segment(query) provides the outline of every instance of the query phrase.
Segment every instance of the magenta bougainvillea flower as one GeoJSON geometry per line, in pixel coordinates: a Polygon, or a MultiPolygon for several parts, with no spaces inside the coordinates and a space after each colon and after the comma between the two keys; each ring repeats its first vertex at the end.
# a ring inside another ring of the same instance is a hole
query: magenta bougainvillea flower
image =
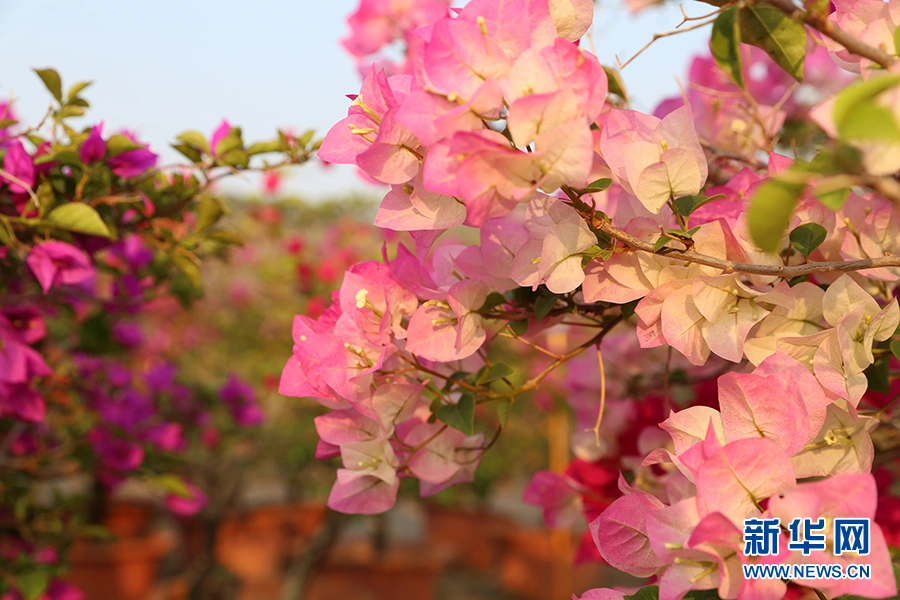
{"type": "MultiPolygon", "coordinates": [[[[149,150],[149,146],[145,144],[140,148],[126,151],[111,157],[107,162],[113,173],[118,176],[124,178],[133,178],[141,175],[156,166],[158,158],[157,154],[149,150]]],[[[134,134],[128,131],[123,131],[120,133],[135,143],[140,143],[134,134]]]]}
{"type": "Polygon", "coordinates": [[[107,146],[102,136],[103,122],[91,127],[90,133],[82,144],[79,150],[79,156],[84,164],[90,164],[102,161],[106,154],[107,146]]]}
{"type": "Polygon", "coordinates": [[[82,284],[94,277],[95,270],[88,255],[83,251],[65,242],[52,240],[34,246],[26,261],[28,266],[40,284],[46,295],[53,286],[66,286],[82,284]]]}
{"type": "Polygon", "coordinates": [[[0,180],[6,182],[10,191],[16,194],[26,194],[30,188],[34,186],[35,180],[35,166],[32,158],[28,153],[20,140],[16,138],[7,148],[3,161],[3,174],[0,174],[0,180]]]}

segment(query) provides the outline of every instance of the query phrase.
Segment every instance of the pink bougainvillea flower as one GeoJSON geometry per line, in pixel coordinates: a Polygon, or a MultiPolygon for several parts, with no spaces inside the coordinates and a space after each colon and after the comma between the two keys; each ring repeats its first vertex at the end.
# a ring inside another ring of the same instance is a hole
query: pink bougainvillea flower
{"type": "MultiPolygon", "coordinates": [[[[515,250],[515,256],[511,263],[509,276],[520,285],[536,288],[543,283],[553,293],[567,293],[579,287],[584,280],[582,261],[584,252],[597,243],[596,237],[578,213],[573,208],[554,198],[538,193],[527,206],[525,226],[531,239],[515,250]]],[[[498,254],[495,245],[492,250],[493,255],[498,254]]]]}
{"type": "Polygon", "coordinates": [[[611,112],[601,138],[601,152],[617,180],[625,189],[636,196],[648,210],[656,214],[669,199],[698,193],[706,181],[708,168],[706,158],[694,127],[691,109],[686,106],[669,113],[663,120],[634,111],[615,110],[611,112]]]}
{"type": "Polygon", "coordinates": [[[590,28],[593,21],[594,7],[593,0],[550,0],[549,5],[550,13],[556,26],[557,32],[560,37],[571,41],[575,41],[581,38],[590,28]]]}
{"type": "MultiPolygon", "coordinates": [[[[496,38],[486,34],[486,17],[482,17],[482,23],[465,19],[443,19],[433,26],[429,40],[423,44],[420,55],[422,63],[421,84],[436,93],[446,96],[456,95],[465,98],[472,98],[485,80],[504,78],[509,72],[511,61],[496,38]]],[[[466,10],[474,9],[471,3],[466,10]]]]}
{"type": "Polygon", "coordinates": [[[437,143],[430,148],[424,163],[423,179],[426,187],[434,192],[457,197],[465,203],[467,211],[466,224],[477,227],[489,219],[506,215],[519,203],[529,199],[541,180],[542,174],[537,162],[542,153],[526,153],[511,147],[508,139],[498,132],[487,130],[480,130],[475,132],[458,132],[453,137],[437,143]]]}
{"type": "Polygon", "coordinates": [[[68,582],[54,578],[50,582],[40,600],[84,600],[85,596],[83,592],[74,585],[68,582]]]}
{"type": "Polygon", "coordinates": [[[103,122],[92,127],[89,134],[79,148],[79,158],[86,164],[91,164],[102,161],[106,154],[107,146],[102,136],[103,122]]]}
{"type": "Polygon", "coordinates": [[[43,398],[28,384],[23,383],[9,384],[0,382],[0,416],[9,416],[26,421],[38,423],[43,422],[46,415],[46,405],[43,398]]]}
{"type": "Polygon", "coordinates": [[[18,333],[22,342],[26,344],[33,344],[45,338],[47,331],[45,322],[38,308],[34,306],[25,305],[0,307],[0,314],[4,315],[9,321],[9,323],[18,333]]]}
{"type": "Polygon", "coordinates": [[[399,479],[396,474],[397,458],[389,442],[376,440],[342,444],[341,452],[344,468],[337,471],[337,479],[329,495],[328,506],[337,511],[355,514],[373,514],[386,511],[394,504],[399,484],[399,479]]]}
{"type": "Polygon", "coordinates": [[[265,414],[257,403],[256,392],[252,385],[239,379],[236,375],[232,374],[227,381],[219,390],[220,397],[229,407],[234,420],[239,426],[248,427],[258,425],[265,420],[265,414]]]}
{"type": "Polygon", "coordinates": [[[88,437],[98,457],[105,468],[122,473],[131,471],[139,467],[144,459],[144,452],[141,445],[127,440],[115,437],[105,429],[95,428],[88,437]]]}
{"type": "Polygon", "coordinates": [[[347,22],[351,33],[340,41],[345,49],[353,55],[360,58],[371,56],[398,38],[411,36],[410,32],[432,24],[448,14],[448,0],[414,0],[410,2],[399,0],[362,0],[355,12],[348,17],[347,22]]]}
{"type": "Polygon", "coordinates": [[[26,263],[39,282],[46,295],[53,286],[66,285],[75,285],[83,283],[91,279],[95,272],[88,255],[81,250],[65,242],[53,240],[35,245],[26,259],[26,263]]]}
{"type": "Polygon", "coordinates": [[[10,191],[16,194],[24,194],[35,185],[35,166],[31,157],[25,149],[21,141],[17,138],[7,148],[3,161],[3,168],[4,174],[0,174],[0,180],[7,182],[10,191]]]}
{"type": "Polygon", "coordinates": [[[538,471],[534,475],[523,493],[522,501],[528,504],[541,507],[545,524],[550,528],[569,527],[576,522],[582,511],[581,494],[587,489],[576,481],[564,474],[548,471],[538,471]]]}
{"type": "Polygon", "coordinates": [[[393,186],[384,198],[376,215],[375,222],[377,226],[398,231],[418,231],[445,230],[462,224],[466,218],[466,206],[453,197],[428,191],[424,186],[421,169],[412,182],[393,186]]]}
{"type": "Polygon", "coordinates": [[[40,354],[26,343],[23,335],[5,314],[0,313],[0,384],[20,384],[29,382],[32,377],[49,375],[51,371],[40,354]]]}
{"type": "MultiPolygon", "coordinates": [[[[832,3],[836,10],[829,15],[828,20],[850,35],[863,40],[874,47],[893,49],[894,39],[894,32],[900,24],[900,8],[894,2],[882,2],[878,0],[838,0],[832,3]]],[[[874,64],[868,59],[860,57],[826,36],[823,36],[823,41],[837,64],[851,72],[860,73],[864,68],[874,64]]]]}
{"type": "Polygon", "coordinates": [[[441,484],[455,477],[464,466],[457,455],[457,448],[463,446],[466,440],[466,435],[458,430],[447,427],[441,423],[413,422],[402,431],[401,442],[413,448],[420,447],[409,459],[407,463],[410,470],[420,481],[432,484],[441,484]]]}
{"type": "Polygon", "coordinates": [[[476,352],[486,339],[482,316],[476,312],[484,304],[489,289],[483,282],[472,280],[464,280],[454,285],[448,292],[446,301],[428,301],[421,305],[412,316],[409,323],[408,332],[407,350],[420,357],[440,362],[447,362],[468,357],[476,352]]]}
{"type": "Polygon", "coordinates": [[[185,490],[188,494],[167,494],[165,500],[166,506],[175,514],[181,516],[190,516],[195,515],[205,508],[208,503],[208,498],[204,491],[195,485],[188,482],[184,482],[185,490]]]}
{"type": "Polygon", "coordinates": [[[211,153],[215,156],[219,156],[219,151],[218,149],[220,142],[228,136],[232,129],[231,125],[227,119],[223,119],[213,133],[210,139],[210,145],[211,153]]]}
{"type": "Polygon", "coordinates": [[[355,96],[347,117],[336,124],[329,130],[318,152],[319,157],[326,161],[341,164],[355,164],[371,177],[384,183],[401,184],[414,178],[419,169],[421,155],[418,151],[420,144],[411,131],[397,120],[398,108],[410,92],[411,77],[403,75],[389,77],[382,71],[377,71],[373,68],[364,81],[359,95],[355,96]]]}
{"type": "Polygon", "coordinates": [[[647,519],[649,514],[663,508],[664,504],[651,494],[638,490],[634,490],[629,494],[625,495],[615,501],[598,517],[590,523],[590,529],[596,544],[602,556],[611,566],[639,577],[648,577],[661,571],[666,563],[652,551],[647,533],[647,519]]]}
{"type": "Polygon", "coordinates": [[[500,117],[503,100],[503,93],[498,82],[493,79],[487,79],[476,91],[472,97],[464,98],[456,94],[444,96],[426,90],[413,90],[405,100],[398,113],[397,119],[412,131],[424,145],[429,146],[460,131],[474,131],[482,128],[484,119],[494,120],[500,117]]]}
{"type": "Polygon", "coordinates": [[[878,424],[877,418],[848,411],[845,403],[843,407],[835,403],[828,406],[825,420],[819,432],[806,448],[792,457],[791,461],[798,478],[834,476],[844,474],[867,473],[871,470],[875,453],[870,433],[878,424]]]}
{"type": "Polygon", "coordinates": [[[770,501],[768,511],[771,515],[780,518],[782,523],[790,523],[795,518],[825,519],[829,525],[826,529],[827,551],[810,553],[807,557],[798,551],[793,551],[790,558],[791,563],[838,564],[845,568],[851,564],[871,564],[871,579],[796,579],[797,583],[820,590],[830,597],[838,597],[846,594],[874,598],[886,598],[896,596],[897,589],[889,552],[881,527],[874,521],[878,496],[874,477],[868,473],[837,476],[813,482],[800,484],[784,491],[783,495],[773,497],[770,501]],[[863,557],[854,552],[844,552],[839,557],[835,555],[832,523],[835,518],[871,519],[871,535],[869,553],[863,557]]]}
{"type": "Polygon", "coordinates": [[[781,492],[794,484],[796,480],[789,458],[778,444],[766,438],[750,438],[738,440],[722,446],[721,451],[704,460],[697,471],[696,482],[698,493],[697,498],[699,513],[703,516],[719,511],[734,522],[743,523],[743,519],[758,517],[760,513],[758,506],[760,500],[781,492]]]}
{"type": "Polygon", "coordinates": [[[775,354],[762,363],[754,373],[728,373],[718,379],[719,399],[725,436],[729,441],[751,437],[762,437],[776,441],[790,457],[801,450],[816,437],[825,420],[827,406],[830,402],[820,385],[805,367],[784,354],[775,354]]]}
{"type": "Polygon", "coordinates": [[[161,450],[169,452],[174,452],[180,449],[183,443],[183,439],[182,426],[177,423],[162,423],[152,426],[144,432],[142,436],[143,440],[161,450]]]}

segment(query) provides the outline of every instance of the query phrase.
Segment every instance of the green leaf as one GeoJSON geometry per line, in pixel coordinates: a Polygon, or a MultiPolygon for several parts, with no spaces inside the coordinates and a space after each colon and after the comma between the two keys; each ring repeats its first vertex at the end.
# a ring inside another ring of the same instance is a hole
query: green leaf
{"type": "Polygon", "coordinates": [[[243,149],[242,130],[238,127],[232,127],[229,131],[227,135],[220,139],[216,146],[213,150],[217,156],[223,157],[234,149],[243,149]]]}
{"type": "MultiPolygon", "coordinates": [[[[871,133],[871,122],[876,123],[885,119],[885,114],[877,109],[882,108],[873,102],[877,95],[900,83],[900,75],[882,75],[847,87],[837,95],[832,114],[838,133],[842,138],[854,139],[850,136],[871,133]]],[[[895,121],[892,129],[898,128],[895,121]]]]}
{"type": "Polygon", "coordinates": [[[667,229],[665,233],[674,238],[691,239],[694,234],[700,229],[700,226],[696,226],[686,231],[683,231],[679,229],[667,229]]]}
{"type": "Polygon", "coordinates": [[[84,321],[78,331],[79,340],[78,345],[80,350],[93,354],[106,354],[122,350],[120,345],[116,344],[112,335],[112,319],[108,312],[100,311],[84,321]]]}
{"type": "Polygon", "coordinates": [[[181,141],[188,145],[205,153],[210,153],[210,148],[209,143],[203,134],[195,130],[187,130],[175,138],[181,141]]]}
{"type": "Polygon", "coordinates": [[[543,319],[553,310],[559,297],[554,294],[546,294],[537,298],[534,305],[534,313],[537,319],[543,319]]]}
{"type": "Polygon", "coordinates": [[[200,150],[186,143],[180,143],[178,144],[172,144],[172,147],[194,163],[199,163],[202,159],[202,154],[200,150]]]}
{"type": "Polygon", "coordinates": [[[737,8],[730,7],[719,14],[713,24],[710,43],[710,49],[716,62],[735,82],[739,87],[743,88],[742,68],[740,50],[741,37],[740,30],[740,14],[737,8]]]}
{"type": "Polygon", "coordinates": [[[866,377],[868,382],[868,390],[883,393],[890,393],[889,369],[890,363],[890,355],[885,355],[880,357],[864,371],[866,377]]]}
{"type": "Polygon", "coordinates": [[[625,304],[621,305],[621,312],[624,319],[628,319],[632,317],[635,313],[636,306],[641,301],[638,299],[625,304]]]}
{"type": "Polygon", "coordinates": [[[245,168],[249,166],[249,155],[241,148],[236,148],[229,151],[220,157],[220,162],[232,166],[245,168]]]}
{"type": "Polygon", "coordinates": [[[624,83],[618,70],[612,67],[606,66],[604,64],[603,68],[606,73],[608,82],[608,91],[613,94],[617,95],[627,101],[628,99],[628,95],[624,83]]]}
{"type": "Polygon", "coordinates": [[[477,312],[482,313],[490,312],[495,308],[506,303],[506,298],[501,294],[497,292],[490,292],[488,295],[484,303],[477,312]]]}
{"type": "Polygon", "coordinates": [[[680,215],[684,217],[687,217],[699,207],[711,201],[723,199],[725,198],[725,194],[718,194],[711,196],[707,196],[700,194],[702,195],[692,195],[680,197],[674,200],[677,209],[680,215]]]}
{"type": "Polygon", "coordinates": [[[755,46],[765,51],[773,61],[798,82],[802,82],[803,78],[807,39],[805,27],[777,8],[761,4],[750,4],[742,8],[740,13],[741,41],[755,46]]]}
{"type": "Polygon", "coordinates": [[[509,326],[513,333],[517,336],[521,337],[527,332],[528,324],[528,320],[517,320],[509,322],[509,326]]]}
{"type": "Polygon", "coordinates": [[[870,98],[859,102],[851,113],[846,116],[838,130],[840,136],[847,140],[870,140],[890,142],[896,142],[900,137],[900,128],[891,110],[878,104],[876,98],[870,98]]]}
{"type": "Polygon", "coordinates": [[[39,76],[47,89],[58,102],[62,103],[62,83],[61,78],[56,70],[51,68],[46,68],[44,69],[34,69],[35,73],[39,76]]]}
{"type": "Polygon", "coordinates": [[[900,341],[891,341],[890,345],[890,349],[892,353],[896,358],[900,359],[900,341]]]}
{"type": "Polygon", "coordinates": [[[83,90],[92,85],[93,81],[83,81],[81,82],[77,82],[71,85],[68,89],[67,94],[67,98],[69,102],[76,98],[83,90]]]}
{"type": "Polygon", "coordinates": [[[824,205],[832,210],[837,211],[843,207],[849,194],[850,190],[849,188],[842,188],[830,191],[823,191],[817,186],[814,191],[814,196],[824,205]]]}
{"type": "Polygon", "coordinates": [[[668,242],[672,240],[672,238],[666,235],[661,235],[655,242],[653,252],[659,252],[668,242]]]}
{"type": "Polygon", "coordinates": [[[206,195],[200,201],[197,210],[197,219],[195,231],[201,232],[218,222],[221,217],[225,214],[225,210],[219,199],[213,196],[206,195]]]}
{"type": "Polygon", "coordinates": [[[51,578],[51,572],[44,568],[40,568],[23,573],[15,576],[16,585],[26,600],[36,600],[44,593],[48,586],[51,578]]]}
{"type": "Polygon", "coordinates": [[[304,132],[301,136],[295,138],[299,146],[305,148],[312,140],[315,134],[315,129],[309,129],[304,132]]]}
{"type": "Polygon", "coordinates": [[[272,141],[261,142],[257,142],[253,144],[246,149],[246,153],[251,156],[259,154],[284,151],[285,146],[280,138],[272,141]]]}
{"type": "Polygon", "coordinates": [[[12,239],[11,234],[11,226],[7,220],[0,214],[0,246],[4,246],[8,244],[12,239]]]}
{"type": "Polygon", "coordinates": [[[111,157],[129,151],[139,149],[144,147],[144,145],[133,141],[124,135],[120,134],[111,135],[106,142],[107,149],[111,157]]]}
{"type": "Polygon", "coordinates": [[[85,111],[83,107],[72,105],[65,105],[58,110],[54,112],[55,117],[60,120],[72,117],[79,117],[84,115],[85,111]]]}
{"type": "Polygon", "coordinates": [[[503,401],[501,400],[496,407],[498,418],[500,422],[501,428],[505,429],[507,425],[509,415],[511,407],[511,401],[503,401]]]}
{"type": "Polygon", "coordinates": [[[456,404],[445,404],[438,407],[434,413],[437,419],[451,427],[469,435],[474,434],[474,418],[475,400],[473,395],[468,392],[464,392],[456,404]]]}
{"type": "Polygon", "coordinates": [[[178,253],[172,253],[171,258],[173,263],[187,278],[194,288],[200,288],[201,282],[199,267],[195,262],[185,255],[178,253]]]}
{"type": "Polygon", "coordinates": [[[806,185],[771,179],[758,188],[751,201],[748,217],[750,232],[754,242],[763,250],[769,252],[777,252],[783,235],[788,225],[799,197],[806,185]]]}
{"type": "Polygon", "coordinates": [[[837,174],[858,174],[862,172],[861,154],[859,150],[847,144],[838,144],[838,145],[824,149],[809,162],[805,165],[796,165],[792,168],[821,175],[830,176],[837,174]]]}
{"type": "Polygon", "coordinates": [[[190,498],[193,496],[185,483],[180,477],[170,474],[164,474],[152,477],[148,480],[151,485],[173,495],[185,498],[190,498]]]}
{"type": "Polygon", "coordinates": [[[56,207],[57,203],[56,194],[51,183],[43,182],[35,192],[39,202],[39,216],[43,218],[56,207]]]}
{"type": "Polygon", "coordinates": [[[795,228],[789,235],[791,245],[804,256],[808,258],[810,254],[824,242],[827,236],[827,230],[822,226],[816,223],[806,223],[795,228]]]}
{"type": "Polygon", "coordinates": [[[611,178],[601,178],[589,184],[587,187],[576,190],[576,191],[579,196],[587,194],[601,192],[609,189],[613,182],[611,178]]]}
{"type": "Polygon", "coordinates": [[[625,600],[658,600],[659,596],[659,588],[656,584],[639,589],[635,594],[623,596],[625,600]]]}
{"type": "Polygon", "coordinates": [[[47,216],[47,220],[60,228],[73,232],[109,238],[113,238],[111,231],[95,209],[89,205],[77,202],[72,202],[55,207],[47,216]]]}
{"type": "Polygon", "coordinates": [[[237,235],[229,231],[219,230],[213,231],[206,234],[206,238],[217,242],[224,245],[244,246],[243,240],[237,235]]]}
{"type": "Polygon", "coordinates": [[[506,377],[513,373],[513,371],[509,366],[504,363],[496,363],[476,379],[476,385],[481,386],[506,377]]]}
{"type": "Polygon", "coordinates": [[[78,535],[97,540],[108,541],[113,540],[115,536],[106,528],[101,525],[95,524],[84,524],[78,527],[78,535]]]}
{"type": "MultiPolygon", "coordinates": [[[[452,374],[446,381],[443,387],[443,392],[449,392],[455,384],[455,381],[461,381],[468,380],[471,375],[471,373],[464,371],[457,371],[452,374]]],[[[442,399],[438,396],[437,400],[439,401],[442,399]]]]}

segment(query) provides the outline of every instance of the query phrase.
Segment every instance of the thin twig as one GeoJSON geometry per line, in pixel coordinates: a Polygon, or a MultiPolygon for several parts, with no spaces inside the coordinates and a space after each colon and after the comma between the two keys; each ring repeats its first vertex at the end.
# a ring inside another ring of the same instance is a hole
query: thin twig
{"type": "MultiPolygon", "coordinates": [[[[667,32],[654,34],[651,40],[646,44],[635,54],[633,56],[623,63],[619,60],[618,55],[615,56],[620,70],[623,69],[651,46],[660,39],[674,35],[694,30],[712,24],[713,20],[708,21],[701,22],[682,29],[675,29],[667,32]]],[[[720,11],[717,11],[713,14],[716,14],[720,11]]]]}
{"type": "Polygon", "coordinates": [[[25,189],[27,193],[37,208],[40,208],[40,203],[39,199],[30,185],[26,182],[16,176],[1,168],[0,169],[0,176],[10,182],[16,184],[25,189]]]}
{"type": "Polygon", "coordinates": [[[897,62],[898,58],[893,56],[881,49],[869,45],[857,38],[845,32],[839,28],[822,13],[807,11],[794,5],[791,0],[765,0],[768,4],[776,8],[797,21],[803,22],[844,47],[851,53],[868,59],[887,69],[897,62]]]}
{"type": "Polygon", "coordinates": [[[664,247],[658,251],[654,251],[654,245],[620,230],[596,215],[592,220],[592,225],[597,229],[624,243],[629,248],[663,256],[684,262],[700,264],[720,269],[726,273],[743,273],[777,277],[789,279],[814,273],[837,272],[850,272],[878,268],[900,267],[900,256],[888,256],[847,261],[813,262],[792,266],[751,264],[721,259],[691,250],[681,250],[676,248],[664,247]]]}
{"type": "Polygon", "coordinates": [[[600,396],[600,405],[597,419],[594,428],[590,431],[594,432],[596,444],[599,448],[601,443],[600,436],[600,429],[605,410],[606,392],[606,383],[605,368],[600,343],[598,342],[596,351],[600,374],[600,381],[601,385],[600,396]]]}

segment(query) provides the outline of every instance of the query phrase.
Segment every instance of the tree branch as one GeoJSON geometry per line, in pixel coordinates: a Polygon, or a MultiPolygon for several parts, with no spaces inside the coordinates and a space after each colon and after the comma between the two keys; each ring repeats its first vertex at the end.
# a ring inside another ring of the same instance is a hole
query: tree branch
{"type": "Polygon", "coordinates": [[[899,59],[881,49],[869,45],[835,26],[833,22],[829,21],[826,15],[802,9],[793,4],[792,0],[764,0],[769,4],[794,19],[804,23],[841,45],[855,55],[869,59],[886,69],[890,68],[899,59]]]}
{"type": "Polygon", "coordinates": [[[819,272],[846,272],[889,267],[900,267],[900,256],[889,256],[848,261],[820,262],[810,262],[800,265],[789,266],[779,265],[763,265],[726,260],[699,253],[691,249],[683,250],[665,247],[654,253],[654,245],[618,229],[600,217],[595,215],[592,223],[593,227],[624,243],[629,248],[663,256],[686,262],[706,265],[720,269],[727,273],[735,272],[778,277],[787,279],[819,272]]]}

